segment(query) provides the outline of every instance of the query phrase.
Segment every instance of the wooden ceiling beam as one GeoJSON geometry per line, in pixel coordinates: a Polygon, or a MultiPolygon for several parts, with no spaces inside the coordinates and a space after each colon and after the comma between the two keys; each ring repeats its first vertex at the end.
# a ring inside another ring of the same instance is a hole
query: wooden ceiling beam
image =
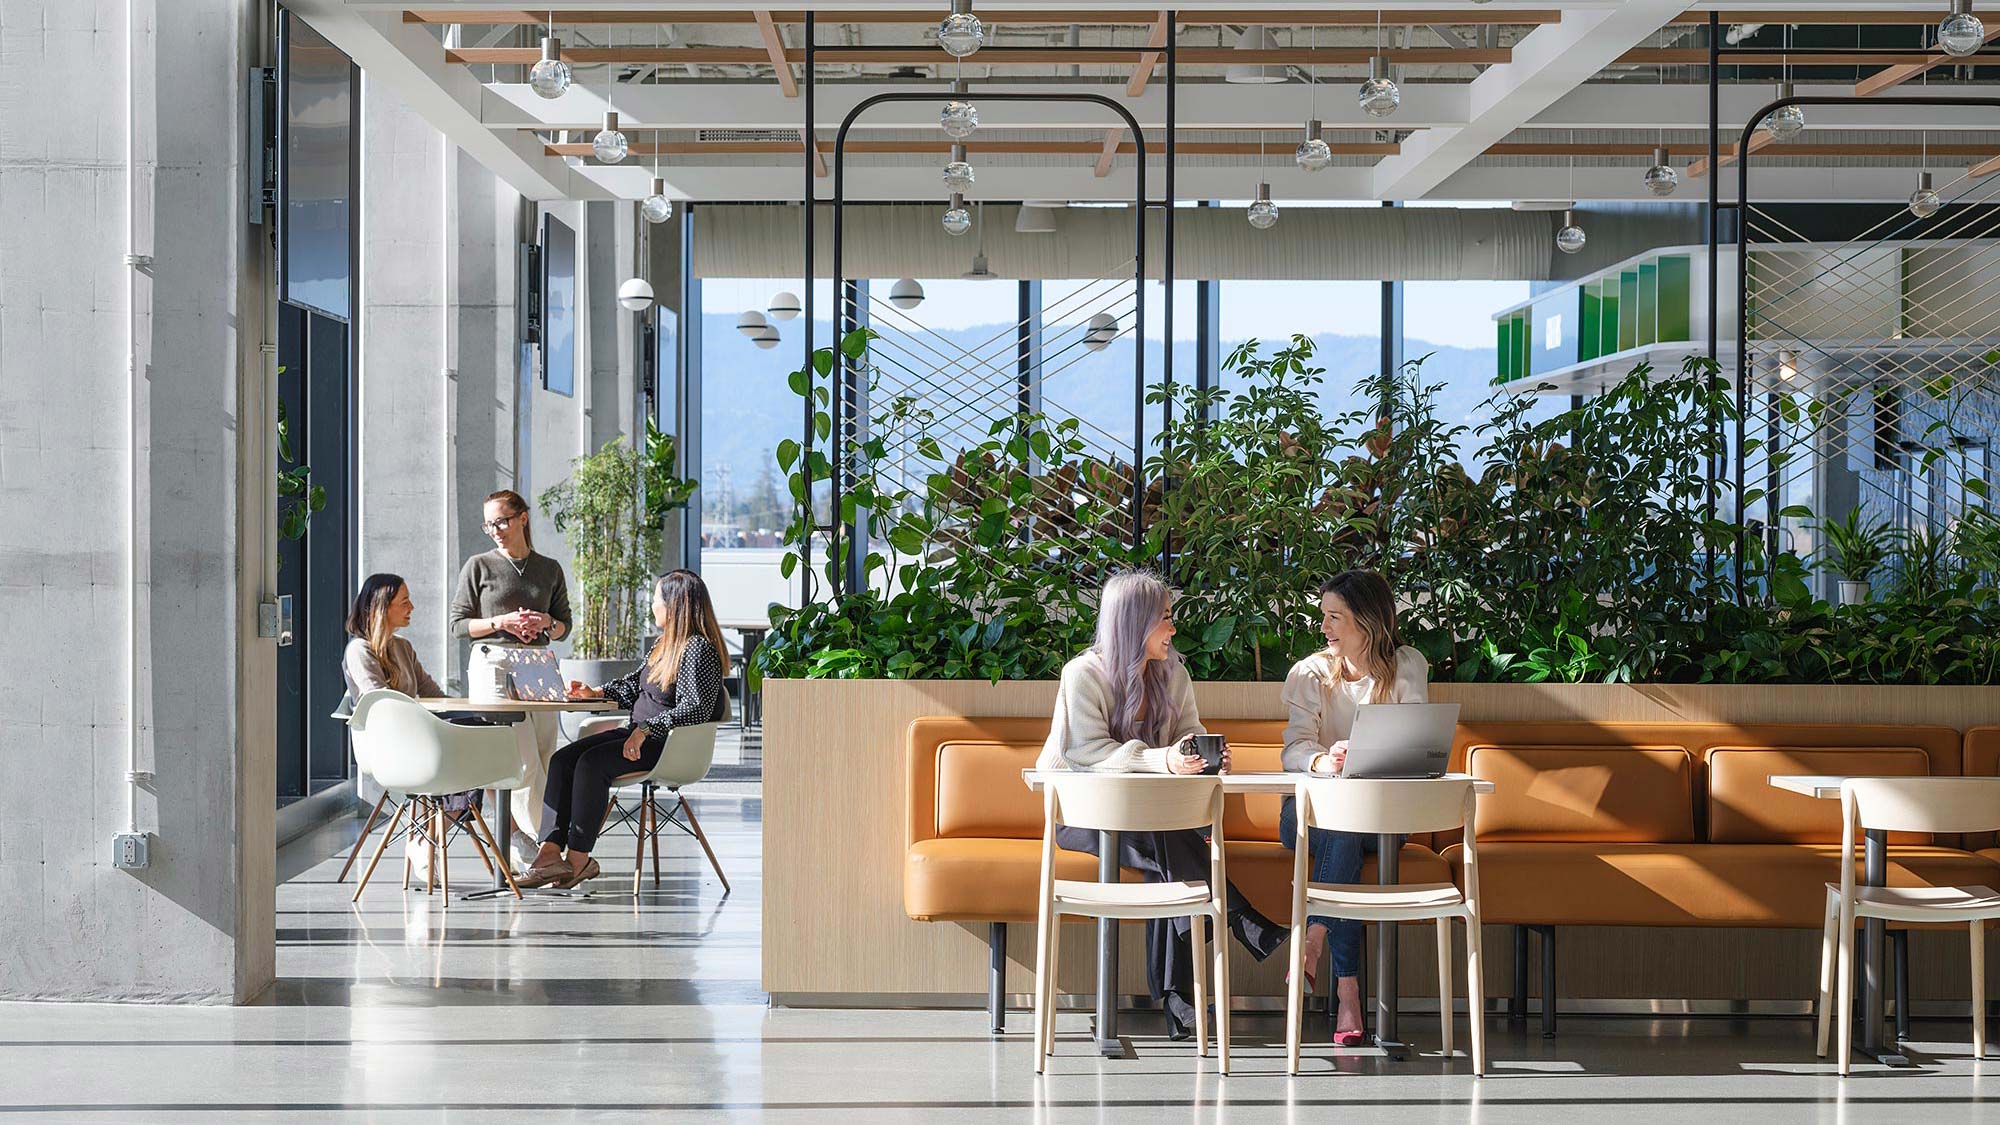
{"type": "Polygon", "coordinates": [[[1149,51],[1141,56],[1128,84],[1126,92],[1128,98],[1142,97],[1154,68],[1162,62],[1162,51],[1166,44],[1168,16],[1163,10],[1154,24],[1148,45],[1149,51]]]}
{"type": "Polygon", "coordinates": [[[761,10],[754,13],[758,27],[784,97],[796,99],[799,95],[799,88],[786,55],[783,41],[769,11],[761,10]]]}
{"type": "MultiPolygon", "coordinates": [[[[1914,59],[1895,66],[1890,66],[1863,80],[1856,85],[1854,92],[1857,97],[1869,97],[1894,88],[1915,78],[1936,67],[1966,61],[1939,51],[1919,54],[1914,59]]],[[[1985,43],[1990,44],[2000,37],[2000,21],[1994,21],[1985,38],[1985,43]]]]}
{"type": "MultiPolygon", "coordinates": [[[[1740,23],[1823,25],[1915,26],[1933,24],[1942,18],[1942,10],[1948,5],[1939,4],[1939,11],[1909,10],[1852,10],[1832,9],[1810,10],[1768,9],[1725,10],[1715,13],[1723,26],[1740,23]]],[[[1669,21],[1675,25],[1706,25],[1710,14],[1706,11],[1687,11],[1669,21]]]]}

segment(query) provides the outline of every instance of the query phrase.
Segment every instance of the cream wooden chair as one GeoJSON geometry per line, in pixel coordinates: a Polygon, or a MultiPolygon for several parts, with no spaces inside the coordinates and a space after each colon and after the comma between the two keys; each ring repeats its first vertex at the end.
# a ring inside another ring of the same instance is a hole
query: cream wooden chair
{"type": "Polygon", "coordinates": [[[1910,888],[1856,886],[1857,837],[1869,830],[1939,833],[1985,832],[2000,826],[2000,778],[1966,777],[1847,778],[1841,785],[1842,821],[1841,883],[1828,883],[1817,1022],[1818,1055],[1826,1056],[1833,1013],[1839,1013],[1838,1070],[1843,1077],[1849,1073],[1852,1053],[1853,968],[1856,918],[1876,918],[1891,922],[1965,923],[1969,933],[1973,1050],[1976,1059],[1985,1056],[1984,930],[1988,920],[2000,918],[2000,892],[1985,886],[1910,888]],[[1831,1001],[1837,965],[1837,1004],[1831,1001]]]}
{"type": "Polygon", "coordinates": [[[1447,1057],[1453,1052],[1452,965],[1452,918],[1466,922],[1468,990],[1472,1061],[1475,1074],[1483,1076],[1485,1065],[1483,968],[1476,839],[1470,830],[1464,836],[1464,890],[1450,883],[1381,885],[1311,883],[1308,827],[1372,834],[1434,832],[1472,826],[1475,797],[1471,778],[1382,779],[1301,778],[1295,792],[1299,837],[1295,853],[1290,976],[1287,1010],[1287,1072],[1298,1074],[1301,1045],[1304,971],[1302,962],[1308,914],[1387,922],[1436,919],[1442,1050],[1447,1057]]]}
{"type": "MultiPolygon", "coordinates": [[[[508,727],[454,725],[438,717],[404,694],[382,688],[365,693],[356,702],[349,722],[356,761],[387,791],[408,802],[396,810],[353,895],[357,902],[396,832],[397,821],[405,809],[411,812],[409,833],[430,839],[432,866],[441,869],[445,902],[450,898],[446,850],[454,825],[440,798],[476,788],[500,790],[502,798],[525,782],[525,769],[514,730],[508,727]]],[[[483,856],[494,856],[518,898],[505,852],[476,807],[460,822],[483,856]]],[[[406,859],[404,885],[408,885],[409,871],[406,859]]]]}
{"type": "Polygon", "coordinates": [[[1190,918],[1193,951],[1197,1050],[1207,1056],[1209,991],[1214,991],[1219,1071],[1229,1073],[1229,988],[1222,789],[1215,777],[1077,773],[1052,780],[1046,787],[1036,964],[1036,1073],[1044,1073],[1047,1058],[1053,1053],[1060,927],[1062,915],[1123,919],[1190,918]],[[1150,832],[1212,827],[1209,880],[1133,883],[1060,880],[1054,878],[1057,824],[1097,831],[1150,832]],[[1214,921],[1213,961],[1211,967],[1202,919],[1214,921]]]}

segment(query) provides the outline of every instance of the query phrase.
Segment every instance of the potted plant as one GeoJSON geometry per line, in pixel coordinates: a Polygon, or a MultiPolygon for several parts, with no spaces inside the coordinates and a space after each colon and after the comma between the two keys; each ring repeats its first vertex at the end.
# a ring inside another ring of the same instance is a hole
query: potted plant
{"type": "Polygon", "coordinates": [[[571,634],[572,656],[562,661],[562,676],[595,685],[632,672],[643,658],[645,633],[651,628],[650,590],[655,568],[661,524],[669,510],[686,503],[694,490],[694,482],[674,476],[674,439],[648,424],[645,452],[636,452],[623,437],[615,438],[596,451],[573,460],[570,477],[540,494],[540,507],[569,542],[572,551],[571,578],[580,610],[571,634]]]}
{"type": "Polygon", "coordinates": [[[1852,605],[1867,602],[1870,592],[1869,576],[1882,565],[1897,544],[1896,530],[1884,523],[1864,520],[1858,507],[1849,512],[1843,519],[1820,522],[1819,529],[1826,540],[1822,564],[1838,576],[1838,605],[1852,605]]]}

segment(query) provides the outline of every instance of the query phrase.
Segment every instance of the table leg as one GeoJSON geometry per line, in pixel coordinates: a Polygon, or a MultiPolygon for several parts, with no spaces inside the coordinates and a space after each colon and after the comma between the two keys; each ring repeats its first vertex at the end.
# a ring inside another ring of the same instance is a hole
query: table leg
{"type": "Polygon", "coordinates": [[[511,792],[502,790],[492,790],[495,800],[496,842],[501,850],[500,855],[496,856],[495,879],[495,891],[509,890],[503,865],[512,863],[512,838],[511,792]]]}
{"type": "Polygon", "coordinates": [[[741,630],[744,672],[744,690],[742,726],[746,731],[754,726],[761,727],[761,691],[754,692],[749,688],[749,671],[764,634],[764,630],[741,630]]]}
{"type": "MultiPolygon", "coordinates": [[[[1886,1066],[1905,1067],[1912,1065],[1907,1057],[1882,1043],[1882,1031],[1884,1019],[1883,956],[1885,941],[1885,922],[1878,918],[1864,919],[1861,955],[1862,966],[1860,1054],[1886,1066]]],[[[1886,831],[1870,829],[1865,832],[1863,884],[1878,888],[1886,883],[1886,831]]]]}
{"type": "MultiPolygon", "coordinates": [[[[1397,1039],[1398,976],[1397,923],[1380,921],[1376,926],[1376,1010],[1375,1041],[1389,1059],[1400,1061],[1408,1058],[1408,1046],[1397,1039]]],[[[1400,838],[1392,834],[1378,835],[1378,884],[1394,886],[1399,880],[1400,838]]]]}
{"type": "MultiPolygon", "coordinates": [[[[1096,1041],[1100,1055],[1107,1057],[1122,1056],[1124,1048],[1117,1033],[1119,964],[1119,932],[1117,919],[1100,918],[1098,934],[1099,939],[1096,1008],[1096,1041]]],[[[1099,882],[1117,882],[1120,878],[1119,850],[1120,832],[1101,831],[1099,843],[1099,882]]]]}

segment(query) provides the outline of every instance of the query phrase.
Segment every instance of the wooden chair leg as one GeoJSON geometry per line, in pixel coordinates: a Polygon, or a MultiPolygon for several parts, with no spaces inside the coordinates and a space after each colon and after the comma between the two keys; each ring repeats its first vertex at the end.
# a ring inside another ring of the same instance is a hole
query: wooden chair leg
{"type": "MultiPolygon", "coordinates": [[[[384,834],[369,863],[362,874],[351,901],[358,901],[375,869],[396,833],[396,829],[404,813],[404,807],[398,806],[395,810],[389,823],[385,829],[384,834]]],[[[407,858],[405,868],[407,878],[407,858]]]]}
{"type": "Polygon", "coordinates": [[[710,862],[712,867],[723,885],[726,893],[730,891],[730,885],[708,840],[684,795],[676,791],[675,794],[679,802],[679,809],[685,816],[692,831],[710,862]]]}
{"type": "Polygon", "coordinates": [[[441,877],[440,888],[442,896],[442,905],[448,907],[450,899],[448,843],[448,823],[442,800],[433,801],[436,836],[433,846],[433,854],[441,877]]]}
{"type": "Polygon", "coordinates": [[[1838,1057],[1836,1061],[1839,1074],[1844,1077],[1851,1073],[1853,1006],[1854,935],[1847,903],[1842,902],[1837,923],[1837,954],[1835,975],[1836,1001],[1833,1009],[1838,1057]]]}
{"type": "Polygon", "coordinates": [[[489,878],[496,874],[493,862],[489,857],[485,843],[478,832],[472,825],[473,810],[469,807],[456,816],[455,820],[460,831],[473,843],[475,854],[480,860],[489,878]]]}
{"type": "Polygon", "coordinates": [[[1043,1035],[1045,1046],[1044,1055],[1053,1055],[1055,1033],[1055,1022],[1059,1016],[1061,991],[1059,986],[1060,962],[1061,916],[1057,915],[1052,918],[1048,937],[1049,945],[1047,964],[1047,1025],[1043,1035]]]}
{"type": "MultiPolygon", "coordinates": [[[[1189,918],[1192,953],[1192,981],[1194,993],[1193,1001],[1195,1010],[1195,1034],[1198,1057],[1206,1057],[1208,1053],[1209,1019],[1207,1014],[1210,973],[1207,964],[1207,915],[1195,915],[1189,918]]],[[[1227,940],[1220,933],[1217,940],[1227,940]]]]}
{"type": "Polygon", "coordinates": [[[1211,951],[1214,970],[1212,993],[1216,1009],[1216,1026],[1218,1069],[1220,1074],[1228,1075],[1230,1071],[1230,1006],[1232,994],[1229,967],[1229,942],[1226,923],[1226,904],[1218,892],[1214,907],[1217,924],[1211,951]]]}
{"type": "Polygon", "coordinates": [[[646,806],[643,799],[635,820],[635,865],[633,874],[632,893],[635,898],[639,896],[641,892],[645,858],[648,819],[646,806]]]}
{"type": "Polygon", "coordinates": [[[353,866],[389,797],[386,790],[371,811],[352,848],[348,857],[336,879],[336,883],[342,883],[353,866]]]}
{"type": "Polygon", "coordinates": [[[1453,1053],[1453,1026],[1455,1021],[1452,998],[1454,969],[1452,924],[1449,917],[1439,917],[1436,922],[1439,1008],[1442,1054],[1448,1059],[1453,1053]]]}
{"type": "MultiPolygon", "coordinates": [[[[1984,919],[1972,921],[1969,925],[1969,935],[1971,962],[1970,971],[1972,1010],[1972,1022],[1974,1055],[1976,1059],[1984,1059],[1986,1052],[1986,1013],[1984,935],[1986,924],[1984,919]]],[[[1900,996],[1899,1003],[1907,1003],[1900,996]]]]}
{"type": "Polygon", "coordinates": [[[1054,1016],[1051,988],[1053,943],[1056,939],[1051,926],[1061,921],[1054,913],[1045,890],[1038,883],[1038,894],[1042,897],[1038,910],[1035,957],[1035,988],[1034,1011],[1035,1069],[1037,1074],[1045,1073],[1045,1061],[1049,1053],[1050,1029],[1054,1016]]]}
{"type": "MultiPolygon", "coordinates": [[[[523,897],[512,871],[512,865],[510,858],[497,841],[489,825],[484,821],[483,814],[477,809],[470,810],[474,832],[483,832],[488,845],[499,865],[499,870],[506,883],[519,900],[523,897]]],[[[507,795],[503,792],[500,799],[508,799],[507,795]]]]}

